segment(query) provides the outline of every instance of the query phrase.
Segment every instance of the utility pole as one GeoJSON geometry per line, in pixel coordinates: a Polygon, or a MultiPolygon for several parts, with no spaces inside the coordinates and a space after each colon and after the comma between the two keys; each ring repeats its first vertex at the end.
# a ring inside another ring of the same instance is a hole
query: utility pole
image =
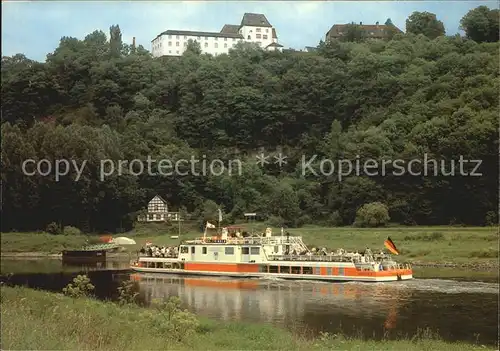
{"type": "Polygon", "coordinates": [[[179,244],[181,244],[181,214],[179,210],[178,217],[178,230],[179,244]]]}
{"type": "Polygon", "coordinates": [[[221,235],[220,226],[222,219],[222,212],[219,206],[218,211],[218,227],[217,231],[218,235],[221,235]]]}

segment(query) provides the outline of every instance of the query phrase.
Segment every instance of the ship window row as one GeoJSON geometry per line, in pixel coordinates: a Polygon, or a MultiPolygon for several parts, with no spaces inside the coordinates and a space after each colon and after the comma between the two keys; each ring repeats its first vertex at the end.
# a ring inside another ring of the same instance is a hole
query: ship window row
{"type": "Polygon", "coordinates": [[[258,247],[243,247],[242,250],[242,254],[245,255],[251,254],[252,255],[259,255],[260,253],[260,248],[258,247]]]}
{"type": "MultiPolygon", "coordinates": [[[[243,247],[242,250],[242,254],[245,255],[260,255],[260,247],[243,247]]],[[[228,255],[234,255],[234,247],[231,246],[223,248],[225,249],[225,254],[228,255]]],[[[181,246],[181,248],[180,252],[185,254],[190,252],[189,251],[189,247],[187,246],[181,246]]],[[[205,254],[204,255],[208,253],[207,248],[208,247],[202,247],[202,254],[205,254]]],[[[191,254],[195,254],[196,250],[196,246],[191,246],[191,254]]]]}
{"type": "MultiPolygon", "coordinates": [[[[265,273],[277,273],[300,274],[308,274],[321,275],[321,271],[320,267],[293,266],[261,265],[259,271],[265,273]]],[[[333,269],[330,267],[326,267],[326,275],[333,275],[333,269]]],[[[338,275],[344,276],[344,268],[339,266],[338,271],[338,275]]]]}
{"type": "Polygon", "coordinates": [[[140,265],[145,268],[175,269],[184,269],[184,263],[180,262],[181,263],[173,262],[142,262],[140,265]]]}

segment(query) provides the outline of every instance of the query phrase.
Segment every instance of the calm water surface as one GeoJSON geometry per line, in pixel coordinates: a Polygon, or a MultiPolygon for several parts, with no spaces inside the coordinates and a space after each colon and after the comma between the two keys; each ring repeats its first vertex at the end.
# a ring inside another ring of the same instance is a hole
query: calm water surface
{"type": "Polygon", "coordinates": [[[498,331],[498,281],[482,282],[460,281],[448,279],[415,279],[410,281],[375,284],[365,283],[333,283],[252,279],[194,278],[155,274],[132,274],[122,270],[128,268],[128,262],[108,262],[101,267],[77,266],[62,266],[60,261],[54,260],[45,263],[14,260],[2,260],[2,281],[15,285],[24,285],[58,292],[80,272],[85,272],[96,287],[97,298],[116,299],[118,285],[124,280],[133,280],[140,293],[141,302],[147,306],[152,300],[172,296],[179,296],[187,308],[194,313],[220,320],[233,321],[265,322],[290,328],[309,329],[313,334],[321,331],[336,332],[378,339],[385,335],[391,338],[415,334],[417,330],[429,328],[446,340],[459,340],[496,346],[498,331]]]}

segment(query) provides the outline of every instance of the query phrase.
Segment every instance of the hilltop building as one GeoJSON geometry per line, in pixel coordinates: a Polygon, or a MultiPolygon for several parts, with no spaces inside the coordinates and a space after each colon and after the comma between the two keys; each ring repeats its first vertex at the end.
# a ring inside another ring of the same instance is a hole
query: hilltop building
{"type": "Polygon", "coordinates": [[[269,22],[264,14],[245,13],[243,17],[240,25],[236,25],[228,24],[224,25],[220,32],[210,32],[179,30],[168,30],[158,35],[152,42],[152,54],[154,57],[167,56],[181,56],[186,49],[189,39],[199,43],[203,54],[204,53],[215,55],[226,53],[239,42],[252,42],[257,44],[262,48],[269,51],[282,51],[283,46],[278,43],[278,39],[275,28],[269,22]]]}
{"type": "Polygon", "coordinates": [[[136,219],[140,222],[164,222],[168,220],[173,221],[179,221],[179,212],[169,212],[167,203],[161,196],[157,195],[152,198],[148,204],[147,209],[145,215],[141,215],[136,219]]]}
{"type": "MultiPolygon", "coordinates": [[[[361,21],[358,26],[363,32],[365,38],[380,39],[387,39],[393,33],[403,33],[400,29],[395,26],[391,24],[387,25],[381,25],[377,21],[375,25],[364,25],[361,21]]],[[[325,41],[327,42],[333,39],[338,39],[345,35],[347,31],[348,24],[334,24],[331,28],[325,35],[325,41]]]]}

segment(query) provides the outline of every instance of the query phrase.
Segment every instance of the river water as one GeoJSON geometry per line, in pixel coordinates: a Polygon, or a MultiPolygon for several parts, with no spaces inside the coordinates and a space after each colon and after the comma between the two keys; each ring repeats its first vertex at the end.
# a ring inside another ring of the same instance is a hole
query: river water
{"type": "Polygon", "coordinates": [[[270,323],[295,330],[306,330],[313,335],[322,331],[332,333],[341,332],[348,335],[377,339],[384,337],[395,338],[414,335],[427,329],[450,341],[463,341],[493,346],[498,344],[498,309],[499,287],[498,280],[492,279],[483,282],[451,279],[416,279],[408,281],[384,283],[331,283],[260,279],[198,278],[156,274],[138,274],[125,271],[126,263],[110,262],[103,266],[64,266],[57,260],[30,261],[2,260],[2,282],[12,285],[20,285],[60,292],[78,273],[85,272],[96,287],[96,297],[103,299],[116,299],[118,287],[123,280],[133,280],[140,294],[141,303],[148,305],[151,301],[171,296],[179,296],[186,308],[194,313],[219,320],[270,323]]]}

